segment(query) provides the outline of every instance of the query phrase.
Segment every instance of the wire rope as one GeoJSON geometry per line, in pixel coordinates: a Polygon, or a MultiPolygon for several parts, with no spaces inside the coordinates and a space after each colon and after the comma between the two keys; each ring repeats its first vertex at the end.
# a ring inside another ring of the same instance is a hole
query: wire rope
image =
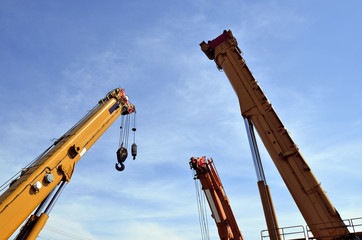
{"type": "Polygon", "coordinates": [[[121,147],[123,144],[123,148],[124,146],[127,150],[128,146],[129,131],[130,127],[130,116],[128,115],[122,115],[122,117],[120,129],[119,147],[121,147]]]}
{"type": "MultiPolygon", "coordinates": [[[[210,239],[209,234],[208,224],[206,208],[206,199],[203,193],[202,194],[202,189],[199,180],[195,177],[194,177],[195,181],[195,189],[197,201],[198,211],[199,218],[199,222],[201,233],[202,239],[204,240],[208,240],[210,239]]],[[[192,175],[195,176],[194,174],[192,175]]]]}
{"type": "Polygon", "coordinates": [[[132,127],[133,135],[133,143],[135,143],[135,139],[136,133],[135,135],[136,129],[136,112],[134,112],[133,117],[133,129],[132,127]]]}
{"type": "Polygon", "coordinates": [[[125,135],[124,133],[125,137],[124,141],[125,143],[125,148],[128,149],[128,142],[129,134],[130,120],[130,116],[128,115],[126,115],[125,128],[125,135]]]}
{"type": "Polygon", "coordinates": [[[20,176],[21,176],[22,171],[26,170],[27,169],[31,166],[47,153],[54,145],[53,143],[50,147],[49,147],[43,152],[33,160],[30,162],[24,167],[0,186],[0,193],[1,193],[6,189],[8,188],[8,184],[10,184],[12,180],[20,176]]]}
{"type": "MultiPolygon", "coordinates": [[[[21,173],[25,170],[26,170],[32,166],[41,158],[51,149],[57,144],[57,141],[54,143],[43,152],[30,162],[24,167],[0,186],[0,194],[7,189],[9,184],[11,184],[11,181],[21,176],[21,173]]],[[[71,128],[65,133],[62,137],[66,136],[74,129],[85,119],[90,117],[94,109],[98,107],[101,104],[96,104],[90,111],[71,128]]]]}
{"type": "Polygon", "coordinates": [[[120,134],[119,141],[119,149],[123,143],[123,134],[124,128],[123,130],[124,124],[124,115],[122,115],[121,118],[120,134]]]}
{"type": "MultiPolygon", "coordinates": [[[[44,228],[44,230],[60,235],[64,237],[64,236],[72,239],[83,240],[90,240],[92,239],[82,237],[65,231],[63,230],[61,230],[51,226],[47,226],[47,224],[44,228]]],[[[40,236],[39,234],[38,238],[49,239],[48,236],[40,236]]]]}

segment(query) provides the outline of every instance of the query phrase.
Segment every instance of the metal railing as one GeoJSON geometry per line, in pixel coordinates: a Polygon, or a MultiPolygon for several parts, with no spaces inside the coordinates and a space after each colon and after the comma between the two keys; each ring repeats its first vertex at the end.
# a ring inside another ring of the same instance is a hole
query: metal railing
{"type": "MultiPolygon", "coordinates": [[[[292,226],[288,227],[278,228],[279,232],[280,232],[281,240],[289,240],[306,239],[306,236],[304,227],[302,225],[298,225],[296,226],[292,226]]],[[[270,239],[269,233],[268,230],[264,230],[262,231],[261,232],[261,239],[264,240],[270,239]]]]}
{"type": "MultiPolygon", "coordinates": [[[[360,217],[361,218],[357,218],[347,219],[343,220],[344,225],[342,226],[338,226],[331,228],[319,227],[318,225],[314,225],[313,228],[315,230],[324,230],[333,229],[346,228],[349,230],[351,239],[353,239],[354,236],[356,236],[357,232],[360,237],[362,234],[362,218],[360,217]]],[[[314,237],[311,231],[309,226],[307,226],[307,236],[309,240],[311,240],[318,239],[314,237]]],[[[336,235],[320,236],[317,238],[321,240],[332,237],[338,239],[340,236],[342,240],[342,238],[343,237],[337,234],[336,235]]]]}
{"type": "MultiPolygon", "coordinates": [[[[315,240],[318,239],[314,237],[308,225],[307,224],[306,229],[301,225],[279,228],[281,240],[315,240]]],[[[348,239],[362,239],[362,217],[354,218],[343,220],[344,225],[339,227],[334,227],[333,229],[343,228],[347,227],[350,233],[348,239]]],[[[319,235],[318,240],[329,239],[332,237],[336,239],[345,239],[346,236],[334,235],[329,235],[324,237],[319,235]]],[[[261,240],[269,240],[270,238],[268,230],[262,230],[261,233],[261,240]]],[[[316,230],[326,230],[330,228],[320,227],[314,224],[313,229],[316,230]]]]}

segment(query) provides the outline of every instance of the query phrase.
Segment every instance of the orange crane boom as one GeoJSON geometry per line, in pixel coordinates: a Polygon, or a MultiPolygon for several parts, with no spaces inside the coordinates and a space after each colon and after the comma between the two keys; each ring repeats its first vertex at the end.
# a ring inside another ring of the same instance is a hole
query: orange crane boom
{"type": "Polygon", "coordinates": [[[253,124],[275,165],[286,185],[294,200],[315,238],[320,239],[333,239],[345,236],[349,236],[349,231],[342,220],[339,214],[328,198],[319,181],[318,181],[294,142],[246,64],[242,56],[236,40],[233,36],[231,31],[226,31],[214,40],[200,43],[202,51],[207,55],[210,60],[214,60],[219,70],[223,70],[227,76],[239,100],[240,107],[242,116],[253,124]]]}
{"type": "MultiPolygon", "coordinates": [[[[129,103],[128,98],[125,94],[123,89],[117,88],[107,94],[105,98],[101,99],[95,108],[93,109],[82,119],[59,139],[27,168],[23,170],[20,177],[11,183],[10,187],[0,196],[0,240],[8,239],[24,221],[38,206],[42,207],[44,201],[56,187],[60,185],[58,193],[62,191],[66,182],[69,182],[72,176],[75,165],[106,130],[121,114],[125,115],[135,111],[135,107],[129,103]]],[[[59,195],[57,193],[44,213],[37,215],[33,215],[27,223],[28,229],[25,234],[26,239],[35,239],[44,225],[48,217],[48,213],[51,209],[56,199],[59,195]]]]}
{"type": "Polygon", "coordinates": [[[193,156],[190,160],[190,166],[195,172],[195,180],[198,179],[201,184],[211,210],[214,219],[217,226],[219,235],[221,240],[243,240],[243,238],[236,221],[228,199],[227,197],[220,179],[218,175],[212,159],[206,160],[206,157],[195,158],[193,156]]]}

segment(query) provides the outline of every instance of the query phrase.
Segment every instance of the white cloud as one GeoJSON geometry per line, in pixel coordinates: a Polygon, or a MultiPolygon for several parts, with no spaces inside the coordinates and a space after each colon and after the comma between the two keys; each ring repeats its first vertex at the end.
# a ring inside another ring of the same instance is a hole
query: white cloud
{"type": "MultiPolygon", "coordinates": [[[[308,39],[321,38],[328,43],[310,23],[313,19],[297,6],[281,5],[276,2],[251,4],[234,1],[221,5],[214,2],[198,1],[202,8],[186,2],[189,12],[162,12],[157,19],[146,16],[138,21],[145,23],[146,28],[123,19],[121,10],[118,17],[126,23],[121,27],[110,21],[106,21],[108,27],[114,29],[112,37],[96,48],[62,63],[63,68],[57,73],[44,71],[39,75],[52,80],[53,89],[40,91],[28,84],[28,79],[36,76],[20,63],[33,66],[29,59],[32,54],[19,58],[16,65],[26,76],[17,85],[29,91],[47,95],[41,100],[28,99],[20,103],[5,97],[4,93],[15,90],[13,85],[4,85],[5,90],[1,89],[1,102],[6,102],[6,108],[1,109],[1,138],[0,157],[2,178],[33,158],[51,144],[50,139],[59,137],[76,122],[112,88],[123,86],[137,108],[138,123],[136,141],[140,150],[136,161],[126,160],[126,171],[119,173],[114,168],[118,139],[118,122],[111,127],[77,165],[73,178],[51,213],[49,225],[93,239],[200,239],[192,177],[188,165],[191,155],[213,157],[245,239],[254,239],[259,237],[260,230],[265,226],[257,189],[255,173],[236,96],[226,77],[217,71],[215,64],[204,56],[198,45],[203,40],[211,39],[221,33],[224,27],[231,28],[247,58],[248,63],[285,124],[335,204],[343,216],[354,218],[361,198],[356,183],[360,182],[360,141],[354,141],[359,135],[360,115],[339,114],[340,108],[347,109],[352,105],[339,97],[340,106],[333,109],[337,117],[354,126],[343,136],[343,130],[336,129],[337,122],[330,126],[323,116],[324,105],[317,102],[332,98],[336,91],[313,78],[304,77],[314,73],[318,67],[305,69],[306,58],[299,59],[301,51],[297,51],[308,39]],[[290,49],[287,60],[281,61],[285,56],[279,52],[291,43],[297,47],[290,49]],[[295,62],[303,68],[292,68],[287,62],[295,62]],[[324,139],[328,131],[332,132],[332,137],[324,139]],[[300,76],[301,80],[296,77],[292,81],[288,76],[300,76]],[[350,142],[344,139],[351,136],[350,142]]],[[[274,199],[280,226],[304,223],[272,162],[260,144],[264,166],[274,199]]],[[[83,26],[94,30],[93,37],[105,33],[94,26],[83,26]]],[[[210,226],[215,238],[216,227],[210,218],[210,226]]],[[[21,90],[10,97],[22,98],[21,90]]],[[[349,91],[358,91],[358,85],[350,87],[349,91]]],[[[76,16],[70,15],[69,22],[76,16]]],[[[10,72],[8,78],[16,75],[10,72]]],[[[358,112],[355,107],[351,112],[358,112]]]]}

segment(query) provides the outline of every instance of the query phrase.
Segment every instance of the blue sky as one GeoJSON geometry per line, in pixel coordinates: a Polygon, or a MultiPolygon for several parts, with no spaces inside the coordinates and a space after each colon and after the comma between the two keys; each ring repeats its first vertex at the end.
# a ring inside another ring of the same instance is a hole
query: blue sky
{"type": "MultiPolygon", "coordinates": [[[[71,181],[51,213],[48,226],[81,236],[85,239],[154,239],[163,240],[200,239],[197,208],[193,179],[188,163],[191,156],[212,156],[245,239],[258,239],[265,225],[257,188],[255,172],[237,99],[226,77],[200,50],[198,43],[216,38],[225,29],[232,30],[247,63],[331,200],[344,219],[362,216],[360,187],[362,180],[360,172],[362,151],[362,101],[360,96],[362,74],[360,57],[362,53],[362,22],[360,1],[240,1],[233,0],[155,1],[4,1],[0,2],[0,73],[1,77],[0,100],[0,183],[4,182],[53,143],[51,139],[60,137],[96,104],[110,90],[117,87],[124,88],[137,109],[137,140],[139,155],[136,161],[126,160],[126,171],[119,173],[114,168],[118,144],[120,120],[116,122],[78,163],[71,181]]],[[[303,220],[267,153],[259,143],[267,181],[270,186],[280,226],[305,225],[303,220]]],[[[67,239],[45,227],[39,239],[67,239]]],[[[211,239],[218,239],[215,225],[209,217],[211,239]]]]}

